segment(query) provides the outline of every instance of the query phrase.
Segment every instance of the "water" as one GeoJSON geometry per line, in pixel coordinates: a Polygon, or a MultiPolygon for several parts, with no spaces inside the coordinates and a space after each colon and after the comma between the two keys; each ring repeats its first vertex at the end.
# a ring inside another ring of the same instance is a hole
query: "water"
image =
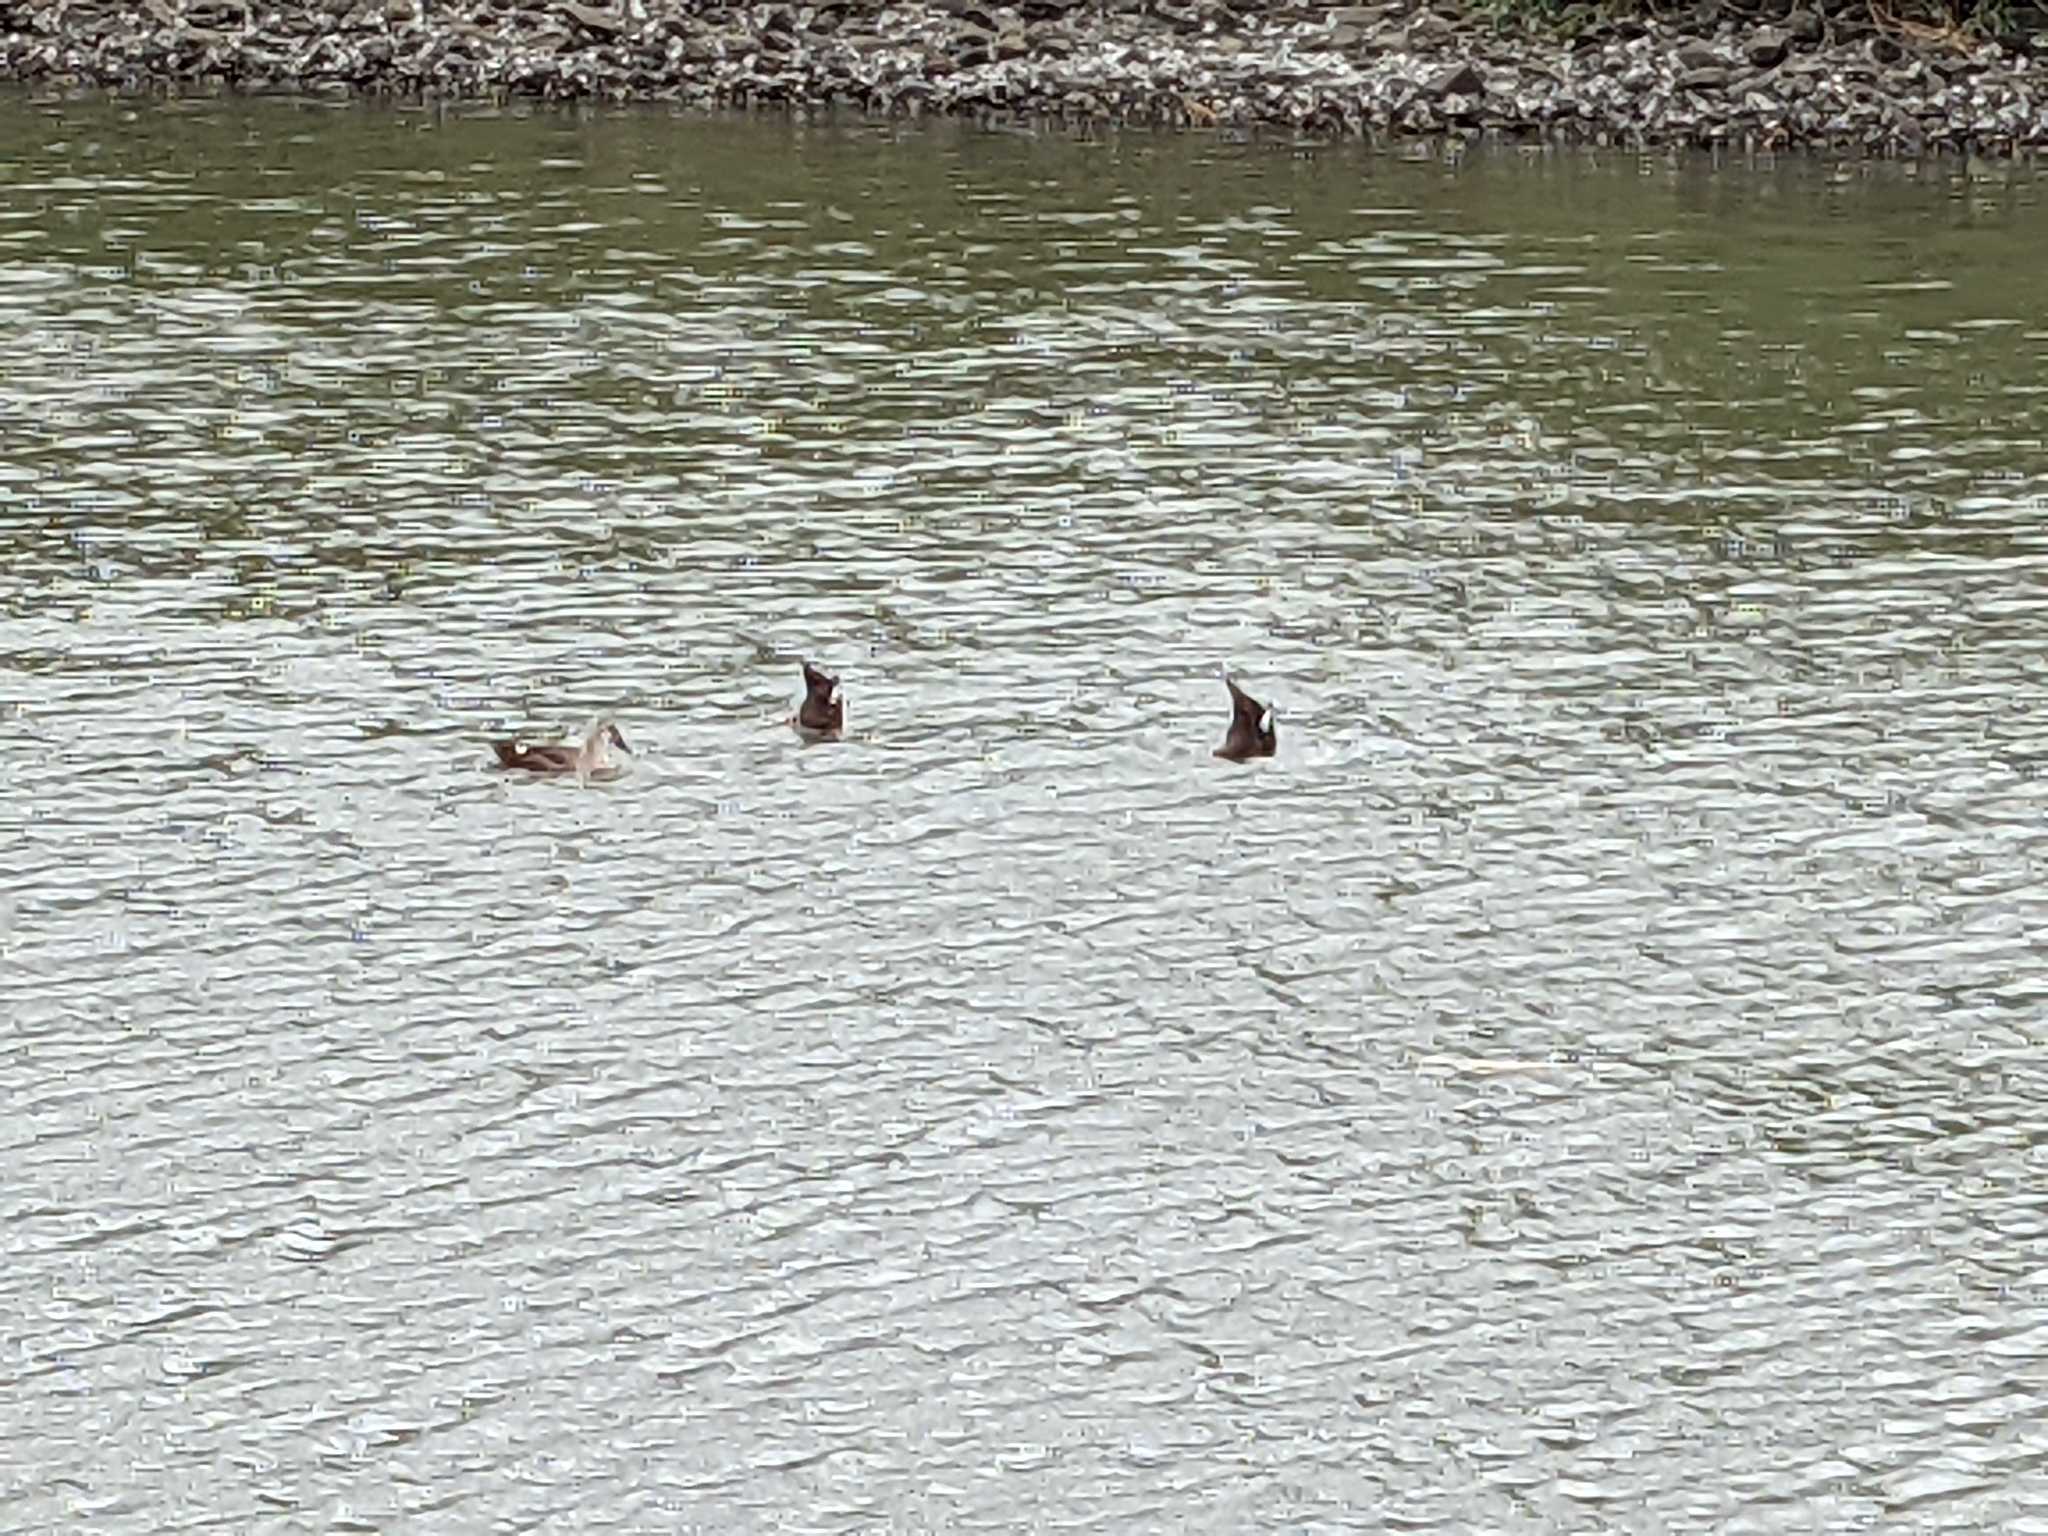
{"type": "Polygon", "coordinates": [[[2037,170],[1482,154],[1461,161],[1134,135],[1091,142],[960,128],[11,97],[0,103],[0,1074],[0,1476],[11,1530],[2035,1530],[2048,1528],[2041,816],[2047,184],[2037,170]],[[615,784],[509,782],[488,768],[491,734],[572,730],[611,709],[641,755],[615,784]],[[806,654],[844,677],[852,739],[804,749],[785,728],[806,654]],[[1225,667],[1279,710],[1278,759],[1222,765],[1225,667]]]}

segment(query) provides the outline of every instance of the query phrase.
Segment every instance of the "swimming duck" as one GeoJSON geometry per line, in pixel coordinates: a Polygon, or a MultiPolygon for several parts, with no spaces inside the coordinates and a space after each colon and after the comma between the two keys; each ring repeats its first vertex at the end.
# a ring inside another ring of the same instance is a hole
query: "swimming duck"
{"type": "Polygon", "coordinates": [[[1255,757],[1272,757],[1277,749],[1277,733],[1272,710],[1246,693],[1226,676],[1224,680],[1231,696],[1233,716],[1223,744],[1214,751],[1216,757],[1235,762],[1242,762],[1255,757]]]}
{"type": "Polygon", "coordinates": [[[594,721],[581,747],[565,743],[528,745],[518,740],[494,740],[491,745],[501,767],[545,775],[577,774],[580,778],[611,777],[620,770],[611,755],[612,747],[632,756],[632,750],[615,724],[606,716],[594,721]]]}
{"type": "Polygon", "coordinates": [[[789,722],[807,742],[840,740],[844,725],[844,705],[838,679],[822,672],[806,660],[801,663],[806,695],[798,711],[789,722]]]}

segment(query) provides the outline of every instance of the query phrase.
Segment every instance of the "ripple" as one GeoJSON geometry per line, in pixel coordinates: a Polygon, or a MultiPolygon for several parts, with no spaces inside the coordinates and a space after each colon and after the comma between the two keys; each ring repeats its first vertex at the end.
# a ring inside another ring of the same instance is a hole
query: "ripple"
{"type": "Polygon", "coordinates": [[[2040,181],[1641,157],[1472,155],[1459,164],[1132,136],[1100,142],[632,113],[474,115],[200,100],[128,120],[116,104],[13,101],[0,302],[8,585],[0,585],[0,997],[12,1483],[27,1527],[165,1531],[228,1524],[1132,1530],[1630,1526],[2023,1528],[2041,1470],[2026,1433],[2043,1317],[2033,1181],[2048,1089],[2031,1056],[2043,885],[2033,566],[2048,458],[2013,403],[2038,389],[2040,181]],[[614,710],[641,754],[613,784],[518,783],[488,769],[490,735],[570,730],[614,710]],[[1226,666],[1278,707],[1282,755],[1250,771],[1215,764],[1226,666]],[[785,729],[804,655],[846,679],[851,739],[804,750],[785,729]]]}

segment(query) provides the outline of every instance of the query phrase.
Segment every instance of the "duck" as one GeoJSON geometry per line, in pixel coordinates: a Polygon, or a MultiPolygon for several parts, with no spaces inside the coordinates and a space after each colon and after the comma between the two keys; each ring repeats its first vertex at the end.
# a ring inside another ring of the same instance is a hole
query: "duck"
{"type": "Polygon", "coordinates": [[[1233,762],[1243,762],[1253,758],[1274,756],[1277,748],[1277,731],[1272,710],[1241,689],[1233,680],[1226,676],[1224,681],[1231,697],[1233,716],[1224,741],[1213,753],[1216,757],[1233,762]]]}
{"type": "Polygon", "coordinates": [[[788,721],[806,742],[836,741],[842,737],[844,726],[844,703],[837,677],[826,674],[807,660],[801,663],[806,695],[796,714],[788,721]]]}
{"type": "Polygon", "coordinates": [[[543,775],[576,774],[580,779],[614,777],[621,769],[611,756],[613,748],[628,755],[635,755],[615,723],[602,715],[592,724],[581,746],[559,743],[529,745],[517,739],[494,740],[490,743],[501,768],[543,775]]]}

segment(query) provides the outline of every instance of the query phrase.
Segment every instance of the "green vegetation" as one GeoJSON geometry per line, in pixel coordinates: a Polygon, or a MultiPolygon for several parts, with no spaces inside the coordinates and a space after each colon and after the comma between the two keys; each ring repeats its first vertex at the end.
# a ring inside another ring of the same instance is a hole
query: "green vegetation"
{"type": "MultiPolygon", "coordinates": [[[[1836,25],[1886,32],[1931,44],[1962,44],[2048,28],[2048,5],[2041,0],[1849,0],[1806,0],[1835,19],[1836,25]]],[[[1697,17],[1702,8],[1698,3],[1678,3],[1674,0],[1471,0],[1472,10],[1502,25],[1536,25],[1572,33],[1627,17],[1697,17]]],[[[1760,22],[1775,20],[1767,6],[1758,11],[1742,10],[1760,22]]]]}

